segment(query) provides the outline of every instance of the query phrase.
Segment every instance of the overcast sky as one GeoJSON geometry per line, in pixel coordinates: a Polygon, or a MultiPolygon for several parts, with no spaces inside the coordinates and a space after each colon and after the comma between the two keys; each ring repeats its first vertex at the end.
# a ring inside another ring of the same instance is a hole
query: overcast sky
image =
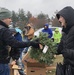
{"type": "Polygon", "coordinates": [[[41,10],[44,14],[48,14],[50,18],[52,16],[53,16],[55,11],[58,10],[59,10],[66,6],[72,6],[74,9],[74,0],[0,0],[0,7],[5,7],[10,10],[12,11],[13,10],[17,12],[19,8],[23,8],[25,12],[29,11],[35,16],[39,14],[40,12],[41,14],[41,10]]]}

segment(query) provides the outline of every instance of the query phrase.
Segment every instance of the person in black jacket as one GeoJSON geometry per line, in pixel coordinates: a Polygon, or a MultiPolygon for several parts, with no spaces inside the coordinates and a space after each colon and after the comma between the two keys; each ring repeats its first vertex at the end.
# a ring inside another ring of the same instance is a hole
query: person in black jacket
{"type": "MultiPolygon", "coordinates": [[[[11,19],[11,15],[12,16],[10,11],[8,9],[4,8],[0,8],[0,75],[9,75],[10,74],[9,65],[8,64],[10,60],[9,56],[9,52],[7,48],[7,46],[11,46],[13,48],[22,48],[32,46],[36,48],[40,48],[43,46],[39,43],[34,41],[26,42],[21,42],[15,39],[14,35],[13,37],[11,32],[8,28],[8,27],[12,21],[11,19]]],[[[14,61],[12,64],[13,64],[16,62],[14,61]]],[[[13,54],[13,56],[14,56],[14,55],[13,54]]]]}
{"type": "Polygon", "coordinates": [[[63,34],[62,37],[61,41],[58,47],[58,51],[57,49],[58,54],[62,54],[64,58],[64,64],[66,65],[70,65],[71,67],[72,75],[74,75],[74,9],[70,6],[68,6],[64,8],[57,13],[56,16],[58,19],[58,20],[63,28],[62,29],[63,34]]]}

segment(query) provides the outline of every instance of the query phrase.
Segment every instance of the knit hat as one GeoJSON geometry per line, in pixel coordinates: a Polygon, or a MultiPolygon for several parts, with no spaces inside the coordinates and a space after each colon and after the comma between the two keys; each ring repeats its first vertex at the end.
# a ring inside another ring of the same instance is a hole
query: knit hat
{"type": "Polygon", "coordinates": [[[11,13],[8,9],[4,8],[0,8],[0,20],[6,19],[7,18],[11,18],[12,17],[11,13]]]}

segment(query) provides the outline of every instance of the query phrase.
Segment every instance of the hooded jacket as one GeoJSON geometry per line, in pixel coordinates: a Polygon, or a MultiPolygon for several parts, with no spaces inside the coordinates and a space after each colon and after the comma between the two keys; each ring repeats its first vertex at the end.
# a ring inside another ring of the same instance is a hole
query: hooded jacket
{"type": "Polygon", "coordinates": [[[26,35],[28,38],[29,39],[31,40],[34,36],[34,29],[31,27],[28,31],[28,33],[26,35]]]}
{"type": "Polygon", "coordinates": [[[48,27],[46,28],[48,29],[44,29],[41,31],[48,34],[48,38],[51,38],[53,35],[52,31],[48,26],[48,24],[43,25],[48,27]]]}
{"type": "Polygon", "coordinates": [[[60,33],[58,28],[56,28],[53,35],[54,41],[56,43],[60,43],[61,38],[62,34],[60,33]]]}
{"type": "Polygon", "coordinates": [[[66,64],[70,64],[74,66],[74,9],[71,7],[69,6],[62,9],[62,10],[57,13],[57,15],[56,15],[59,20],[60,15],[61,16],[65,19],[67,26],[66,24],[66,28],[63,27],[62,31],[64,32],[62,36],[61,42],[60,43],[58,47],[58,51],[57,49],[58,54],[63,54],[64,60],[65,65],[66,64]]]}

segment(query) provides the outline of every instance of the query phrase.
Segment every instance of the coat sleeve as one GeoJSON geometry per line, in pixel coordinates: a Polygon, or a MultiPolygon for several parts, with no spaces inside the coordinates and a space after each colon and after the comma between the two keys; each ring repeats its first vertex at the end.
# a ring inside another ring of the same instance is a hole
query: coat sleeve
{"type": "Polygon", "coordinates": [[[67,50],[63,50],[62,53],[64,58],[66,58],[74,60],[74,50],[72,49],[65,49],[67,50]]]}
{"type": "Polygon", "coordinates": [[[2,38],[3,36],[3,41],[5,44],[10,46],[14,48],[23,48],[31,46],[35,47],[39,47],[39,43],[31,42],[23,42],[16,40],[14,36],[12,36],[12,34],[10,30],[8,29],[4,29],[3,35],[2,38]]]}
{"type": "Polygon", "coordinates": [[[11,48],[10,54],[10,58],[11,56],[13,60],[18,60],[20,56],[21,52],[20,48],[11,48]]]}
{"type": "Polygon", "coordinates": [[[48,30],[49,37],[52,37],[53,35],[53,33],[51,29],[48,30]]]}
{"type": "Polygon", "coordinates": [[[62,54],[63,48],[63,41],[62,38],[58,46],[57,50],[57,54],[62,54]]]}

